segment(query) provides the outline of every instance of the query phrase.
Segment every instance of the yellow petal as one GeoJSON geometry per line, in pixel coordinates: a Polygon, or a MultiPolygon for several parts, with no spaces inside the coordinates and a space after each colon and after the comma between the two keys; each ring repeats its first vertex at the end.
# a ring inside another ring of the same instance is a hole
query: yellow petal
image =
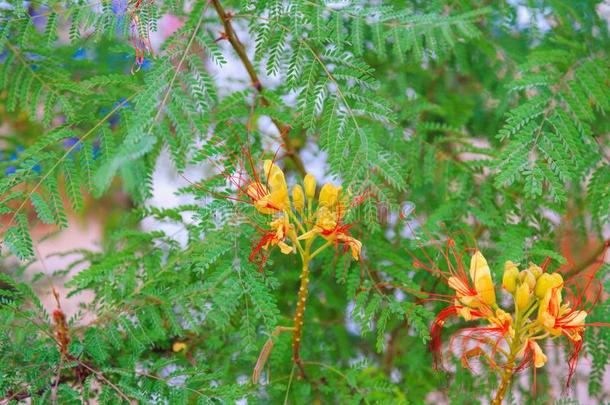
{"type": "Polygon", "coordinates": [[[583,326],[585,322],[585,319],[587,315],[587,311],[576,311],[575,313],[569,316],[569,320],[566,326],[570,326],[574,327],[579,326],[583,326]]]}
{"type": "Polygon", "coordinates": [[[284,174],[282,170],[270,160],[264,160],[264,173],[268,184],[272,191],[278,189],[283,188],[287,188],[284,174]]]}
{"type": "Polygon", "coordinates": [[[460,304],[458,300],[454,305],[458,307],[456,311],[459,316],[463,317],[465,321],[470,321],[474,319],[475,319],[470,308],[466,306],[460,304]]]}
{"type": "Polygon", "coordinates": [[[269,194],[269,190],[262,183],[258,182],[254,182],[250,184],[249,184],[247,188],[246,189],[246,193],[252,200],[256,201],[264,197],[269,194]]]}
{"type": "Polygon", "coordinates": [[[274,208],[281,211],[286,211],[290,209],[290,203],[288,193],[288,189],[284,187],[276,189],[269,194],[268,199],[269,204],[274,208]]]}
{"type": "Polygon", "coordinates": [[[463,296],[467,293],[468,289],[468,286],[460,279],[454,276],[450,276],[448,280],[448,286],[454,290],[459,298],[463,296]]]}
{"type": "Polygon", "coordinates": [[[471,260],[470,267],[470,274],[471,278],[474,282],[475,288],[481,297],[481,300],[486,304],[492,306],[496,305],[495,290],[491,276],[489,267],[486,260],[480,251],[476,251],[471,260]]]}
{"type": "Polygon", "coordinates": [[[355,260],[359,260],[362,244],[360,241],[354,238],[351,238],[349,245],[351,249],[352,256],[355,260]]]}
{"type": "Polygon", "coordinates": [[[470,266],[470,276],[471,280],[475,281],[477,277],[481,276],[483,274],[489,274],[489,268],[488,264],[486,260],[480,251],[476,251],[471,259],[470,266]]]}
{"type": "Polygon", "coordinates": [[[308,173],[304,178],[305,194],[309,200],[313,199],[315,195],[316,183],[314,176],[308,173]]]}
{"type": "Polygon", "coordinates": [[[337,213],[323,206],[316,211],[317,217],[316,226],[326,231],[331,231],[336,228],[337,224],[337,213]]]}
{"type": "Polygon", "coordinates": [[[336,187],[330,183],[326,183],[320,191],[319,200],[320,205],[326,207],[331,208],[335,206],[338,200],[339,195],[342,187],[336,187]]]}
{"type": "Polygon", "coordinates": [[[282,253],[285,254],[289,254],[293,252],[293,248],[284,242],[283,241],[279,241],[277,245],[279,246],[282,253]]]}
{"type": "Polygon", "coordinates": [[[498,308],[495,313],[495,317],[498,321],[498,324],[503,325],[508,324],[512,324],[512,316],[508,313],[502,309],[498,308]]]}
{"type": "Polygon", "coordinates": [[[546,363],[547,361],[547,357],[543,352],[539,345],[534,341],[530,341],[533,349],[533,354],[534,366],[537,368],[543,367],[546,363]]]}
{"type": "Polygon", "coordinates": [[[268,215],[275,214],[278,210],[274,208],[271,208],[267,205],[269,205],[269,198],[268,196],[254,202],[254,205],[257,210],[263,214],[268,215]]]}

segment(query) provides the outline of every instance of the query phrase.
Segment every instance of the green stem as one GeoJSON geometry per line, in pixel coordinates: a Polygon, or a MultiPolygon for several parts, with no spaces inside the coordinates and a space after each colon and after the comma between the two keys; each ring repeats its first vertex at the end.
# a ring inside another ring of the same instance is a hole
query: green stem
{"type": "Polygon", "coordinates": [[[327,241],[326,243],[321,246],[311,254],[309,258],[310,260],[312,259],[320,253],[327,247],[333,243],[333,241],[327,241]]]}

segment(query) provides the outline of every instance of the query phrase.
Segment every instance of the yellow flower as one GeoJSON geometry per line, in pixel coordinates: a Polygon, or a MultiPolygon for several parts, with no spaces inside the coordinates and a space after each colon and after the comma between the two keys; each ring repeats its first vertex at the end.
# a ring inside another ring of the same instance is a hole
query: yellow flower
{"type": "Polygon", "coordinates": [[[298,237],[299,240],[305,240],[310,239],[319,234],[324,233],[331,233],[337,226],[337,213],[325,207],[320,207],[316,212],[316,217],[317,217],[315,226],[309,231],[303,234],[298,237]]]}
{"type": "MultiPolygon", "coordinates": [[[[271,228],[275,231],[275,236],[268,242],[272,245],[276,245],[279,246],[282,253],[287,254],[294,253],[294,248],[285,243],[286,237],[291,237],[294,232],[293,226],[290,223],[287,215],[283,215],[270,223],[271,228]]],[[[269,245],[263,247],[266,249],[269,245]]]]}
{"type": "Polygon", "coordinates": [[[246,188],[246,193],[253,201],[255,208],[260,212],[267,215],[273,214],[278,211],[276,208],[268,207],[267,208],[269,192],[268,188],[259,182],[253,182],[246,188]]]}
{"type": "Polygon", "coordinates": [[[530,289],[527,283],[521,283],[517,289],[515,295],[515,302],[516,306],[520,311],[524,311],[529,305],[530,301],[530,289]]]}
{"type": "Polygon", "coordinates": [[[481,299],[484,303],[490,306],[495,306],[496,302],[495,291],[488,264],[486,260],[480,251],[476,251],[471,260],[470,267],[470,276],[474,283],[475,288],[481,299]]]}
{"type": "Polygon", "coordinates": [[[293,205],[296,211],[300,213],[303,209],[304,207],[305,199],[302,187],[298,184],[293,187],[292,192],[293,205]]]}
{"type": "Polygon", "coordinates": [[[536,341],[531,339],[527,339],[524,344],[523,349],[519,352],[519,357],[522,357],[527,348],[531,351],[532,359],[533,363],[536,368],[540,368],[544,366],[547,361],[547,357],[544,353],[541,348],[536,341]]]}
{"type": "Polygon", "coordinates": [[[187,348],[187,344],[183,342],[174,342],[172,346],[172,347],[173,352],[179,352],[186,349],[187,348]]]}
{"type": "Polygon", "coordinates": [[[516,283],[518,278],[519,272],[518,268],[516,264],[509,260],[505,263],[504,267],[503,282],[503,286],[509,293],[514,293],[516,289],[516,283]]]}
{"type": "Polygon", "coordinates": [[[287,185],[285,179],[284,174],[280,168],[269,160],[264,161],[264,172],[269,188],[260,182],[254,182],[249,185],[246,190],[247,195],[252,199],[256,209],[263,214],[270,215],[282,211],[286,211],[290,209],[290,204],[287,185]]]}
{"type": "Polygon", "coordinates": [[[305,177],[304,179],[305,193],[306,197],[310,200],[313,199],[315,195],[316,183],[314,176],[308,173],[305,177]]]}
{"type": "Polygon", "coordinates": [[[333,208],[337,204],[341,191],[341,187],[336,187],[330,183],[326,183],[320,190],[319,200],[319,204],[324,207],[333,208]]]}
{"type": "Polygon", "coordinates": [[[522,358],[527,350],[531,351],[532,359],[535,368],[539,368],[544,366],[547,361],[547,357],[542,350],[535,340],[527,339],[518,353],[518,357],[522,358]]]}
{"type": "Polygon", "coordinates": [[[349,225],[341,225],[340,222],[339,212],[325,206],[320,206],[316,212],[316,222],[312,229],[299,236],[297,240],[305,240],[313,238],[318,235],[320,235],[328,241],[332,241],[336,240],[344,244],[350,248],[353,258],[358,260],[360,255],[362,244],[360,241],[352,237],[348,231],[349,225]]]}
{"type": "Polygon", "coordinates": [[[540,303],[538,315],[538,321],[552,336],[558,336],[563,333],[570,339],[575,342],[582,340],[582,332],[584,331],[585,321],[587,315],[586,311],[572,309],[568,304],[562,304],[561,291],[561,287],[557,288],[549,288],[540,303]]]}

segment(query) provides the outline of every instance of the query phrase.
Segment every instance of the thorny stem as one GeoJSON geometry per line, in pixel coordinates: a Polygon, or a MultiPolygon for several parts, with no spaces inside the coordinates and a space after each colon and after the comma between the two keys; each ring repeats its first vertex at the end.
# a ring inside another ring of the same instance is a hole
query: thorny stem
{"type": "MultiPolygon", "coordinates": [[[[220,0],[210,0],[213,6],[221,20],[225,31],[223,36],[228,40],[235,51],[238,55],[248,74],[254,88],[260,93],[264,90],[255,69],[246,52],[245,48],[239,39],[231,23],[231,17],[224,9],[220,3],[220,0]]],[[[272,121],[277,128],[284,143],[287,155],[293,162],[298,172],[303,176],[306,172],[302,161],[294,149],[288,136],[291,127],[272,117],[272,121]]],[[[261,102],[265,107],[270,104],[268,100],[261,94],[261,102]]]]}
{"type": "Polygon", "coordinates": [[[298,296],[297,305],[294,318],[294,328],[292,345],[293,357],[293,361],[299,368],[300,377],[303,378],[305,377],[304,365],[300,356],[300,344],[302,333],[303,321],[305,309],[305,305],[308,294],[309,272],[309,243],[302,258],[303,263],[302,271],[300,277],[301,281],[298,296]]]}
{"type": "Polygon", "coordinates": [[[502,380],[495,397],[492,402],[492,405],[501,405],[504,397],[509,386],[510,386],[512,377],[514,373],[512,369],[513,364],[511,363],[506,366],[508,367],[503,374],[502,380]]]}
{"type": "MultiPolygon", "coordinates": [[[[277,327],[263,347],[253,371],[252,379],[253,383],[257,383],[260,377],[261,372],[267,361],[275,343],[274,339],[278,337],[281,332],[292,332],[293,336],[292,341],[292,359],[294,363],[299,369],[299,378],[306,378],[304,364],[300,356],[300,344],[304,320],[305,306],[308,295],[309,273],[309,265],[312,259],[332,243],[327,242],[321,246],[312,253],[311,250],[315,237],[306,241],[303,248],[300,244],[296,244],[301,258],[302,268],[300,276],[301,281],[297,298],[297,304],[292,327],[277,327]]],[[[305,229],[296,217],[294,219],[304,233],[312,228],[305,229]]],[[[295,237],[295,242],[298,242],[295,237]]]]}

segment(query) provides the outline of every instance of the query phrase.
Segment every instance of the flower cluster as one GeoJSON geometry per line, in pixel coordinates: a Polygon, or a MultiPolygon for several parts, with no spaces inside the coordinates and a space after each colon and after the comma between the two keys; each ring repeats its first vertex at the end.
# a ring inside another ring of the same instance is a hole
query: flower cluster
{"type": "Polygon", "coordinates": [[[461,360],[467,368],[472,357],[483,357],[491,366],[502,373],[503,379],[494,404],[503,397],[514,373],[531,366],[539,368],[546,364],[547,358],[539,342],[547,338],[553,339],[564,336],[572,349],[568,361],[569,369],[568,384],[575,369],[586,326],[608,326],[604,324],[586,324],[585,320],[594,302],[587,302],[592,292],[593,276],[579,294],[574,295],[559,272],[547,272],[548,259],[540,266],[531,262],[527,268],[520,269],[518,264],[508,261],[504,264],[502,288],[511,295],[512,312],[500,307],[496,298],[496,289],[487,260],[478,249],[472,254],[468,272],[462,262],[462,256],[455,251],[451,240],[447,251],[443,252],[448,264],[448,270],[441,270],[432,262],[429,266],[417,260],[414,265],[442,277],[453,293],[449,295],[435,295],[452,304],[438,313],[431,329],[431,347],[437,363],[441,362],[441,333],[446,320],[452,316],[468,321],[483,321],[483,325],[462,329],[452,336],[449,346],[450,351],[457,340],[461,341],[461,360]]]}
{"type": "Polygon", "coordinates": [[[261,266],[267,257],[263,252],[276,245],[284,255],[298,252],[302,256],[307,253],[309,259],[319,251],[309,254],[309,248],[318,236],[326,241],[322,248],[332,245],[336,247],[342,245],[345,251],[350,250],[354,259],[359,259],[362,244],[349,233],[350,224],[343,224],[348,198],[341,188],[328,183],[323,185],[316,201],[316,179],[310,174],[305,175],[303,187],[299,184],[294,186],[290,193],[283,171],[269,159],[264,164],[264,174],[263,179],[256,178],[246,186],[245,192],[258,212],[262,214],[272,216],[268,224],[268,229],[262,229],[263,235],[254,248],[250,256],[253,262],[259,257],[261,266]]]}
{"type": "MultiPolygon", "coordinates": [[[[283,254],[299,253],[302,266],[293,325],[289,327],[278,326],[272,335],[276,337],[283,332],[292,332],[292,360],[298,367],[301,378],[305,376],[305,367],[300,355],[300,347],[304,321],[305,306],[308,295],[308,288],[310,273],[309,264],[313,258],[330,246],[338,247],[342,246],[344,252],[350,251],[353,258],[359,261],[362,244],[349,233],[351,225],[344,223],[344,216],[348,207],[349,197],[341,188],[328,183],[322,186],[316,200],[316,180],[310,173],[306,175],[302,185],[298,184],[289,190],[283,171],[269,159],[263,163],[263,176],[258,177],[253,169],[254,179],[240,189],[259,213],[268,216],[267,228],[259,230],[264,234],[255,245],[250,255],[250,261],[258,262],[261,269],[267,258],[267,252],[276,245],[283,254]],[[319,237],[325,242],[314,250],[313,245],[319,237]]],[[[270,338],[262,349],[252,375],[252,382],[257,383],[274,344],[274,339],[270,338]]]]}

